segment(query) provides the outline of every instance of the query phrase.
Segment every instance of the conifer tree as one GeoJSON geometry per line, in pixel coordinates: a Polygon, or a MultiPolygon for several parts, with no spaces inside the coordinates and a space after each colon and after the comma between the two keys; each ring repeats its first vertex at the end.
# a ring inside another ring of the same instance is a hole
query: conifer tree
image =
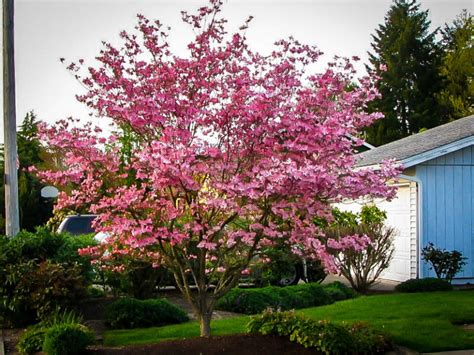
{"type": "Polygon", "coordinates": [[[428,11],[420,11],[420,5],[415,1],[395,0],[385,18],[385,22],[376,29],[372,44],[373,52],[368,54],[370,63],[367,67],[368,72],[376,73],[380,78],[378,88],[383,97],[374,101],[369,107],[369,111],[380,111],[386,116],[367,129],[367,141],[377,146],[418,132],[422,129],[436,126],[444,122],[436,96],[442,90],[442,80],[439,72],[441,61],[441,50],[435,40],[436,31],[430,32],[429,26],[428,11]]]}
{"type": "Polygon", "coordinates": [[[446,25],[442,31],[442,39],[441,43],[444,51],[441,73],[444,80],[444,87],[438,97],[440,103],[446,110],[446,114],[450,120],[461,118],[474,113],[474,45],[473,41],[474,37],[474,23],[472,17],[465,9],[451,25],[446,25]]]}

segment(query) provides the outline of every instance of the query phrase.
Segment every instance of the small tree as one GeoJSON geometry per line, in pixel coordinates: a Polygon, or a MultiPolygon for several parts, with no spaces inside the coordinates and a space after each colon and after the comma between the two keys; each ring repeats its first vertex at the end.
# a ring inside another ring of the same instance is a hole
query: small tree
{"type": "Polygon", "coordinates": [[[251,50],[246,43],[245,31],[250,18],[239,31],[228,38],[224,26],[226,20],[220,17],[222,1],[212,0],[209,6],[200,8],[195,16],[183,12],[183,20],[193,28],[197,37],[188,45],[189,55],[183,58],[172,55],[167,42],[168,32],[159,21],[151,22],[142,16],[138,17],[138,35],[122,32],[123,46],[118,49],[107,43],[98,57],[99,67],[89,67],[82,75],[83,61],[68,66],[89,91],[78,99],[95,111],[99,117],[110,117],[116,132],[105,138],[90,124],[82,128],[72,127],[71,121],[62,121],[53,127],[42,127],[42,139],[66,153],[65,170],[38,172],[44,179],[62,187],[56,208],[87,208],[100,215],[95,222],[96,229],[110,234],[106,244],[82,251],[95,257],[104,265],[124,255],[153,262],[155,266],[164,265],[173,273],[177,286],[194,310],[200,323],[201,336],[209,336],[211,315],[216,301],[236,285],[254,255],[277,240],[283,241],[308,257],[320,259],[327,269],[336,271],[334,261],[318,238],[322,231],[312,222],[314,218],[330,215],[330,202],[367,195],[392,196],[395,190],[385,182],[398,174],[398,169],[391,164],[383,164],[379,170],[366,169],[354,170],[354,148],[362,142],[348,139],[381,115],[364,113],[367,102],[378,96],[371,77],[361,78],[355,87],[355,71],[349,59],[337,59],[324,73],[312,73],[311,68],[321,54],[317,47],[301,44],[293,39],[277,41],[274,52],[265,56],[251,50]]]}
{"type": "Polygon", "coordinates": [[[458,251],[447,251],[443,249],[436,248],[432,242],[429,242],[428,245],[423,248],[421,254],[424,260],[430,263],[431,265],[430,269],[434,270],[438,278],[443,278],[450,282],[451,282],[455,275],[461,271],[466,264],[465,260],[468,259],[458,251]]]}
{"type": "Polygon", "coordinates": [[[367,205],[362,207],[360,214],[353,214],[349,212],[340,213],[337,209],[335,214],[336,220],[326,231],[327,243],[334,257],[338,268],[340,272],[350,283],[355,290],[362,293],[366,293],[377,280],[382,272],[389,267],[394,252],[393,241],[395,233],[394,229],[384,225],[386,218],[386,213],[375,206],[367,205]],[[353,244],[348,248],[342,248],[345,244],[350,244],[352,238],[365,236],[365,244],[353,244]]]}

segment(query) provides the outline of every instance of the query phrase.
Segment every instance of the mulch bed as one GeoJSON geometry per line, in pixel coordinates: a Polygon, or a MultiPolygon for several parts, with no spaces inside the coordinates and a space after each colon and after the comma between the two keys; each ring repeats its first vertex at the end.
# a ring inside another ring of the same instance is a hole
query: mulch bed
{"type": "Polygon", "coordinates": [[[276,336],[267,335],[241,334],[243,335],[219,336],[204,338],[193,338],[181,340],[164,341],[156,344],[140,345],[131,346],[116,348],[109,348],[97,346],[89,348],[88,354],[95,355],[142,355],[146,354],[169,355],[191,355],[195,354],[204,355],[224,354],[229,355],[267,355],[280,354],[291,355],[322,354],[314,350],[307,349],[300,345],[290,342],[288,339],[276,336]]]}

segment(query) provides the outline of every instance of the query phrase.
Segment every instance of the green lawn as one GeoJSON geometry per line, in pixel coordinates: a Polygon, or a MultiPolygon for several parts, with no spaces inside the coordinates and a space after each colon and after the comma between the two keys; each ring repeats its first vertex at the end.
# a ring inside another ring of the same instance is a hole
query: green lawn
{"type": "MultiPolygon", "coordinates": [[[[327,319],[336,322],[346,321],[348,322],[363,321],[392,335],[396,343],[421,352],[440,351],[456,349],[474,349],[474,331],[466,331],[453,324],[466,323],[474,323],[474,291],[454,291],[446,292],[415,294],[397,294],[363,297],[351,300],[343,301],[327,306],[304,309],[299,311],[309,317],[316,319],[327,319]]],[[[110,346],[151,343],[165,340],[194,337],[199,335],[199,328],[197,322],[190,322],[185,324],[144,329],[107,331],[105,335],[104,344],[110,346]]],[[[245,332],[245,326],[250,318],[245,316],[221,320],[212,321],[212,335],[220,335],[240,333],[245,332]]]]}

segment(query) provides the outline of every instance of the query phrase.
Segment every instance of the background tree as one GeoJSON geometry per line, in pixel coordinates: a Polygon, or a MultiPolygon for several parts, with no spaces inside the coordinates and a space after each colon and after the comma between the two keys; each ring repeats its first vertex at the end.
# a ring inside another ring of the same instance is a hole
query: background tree
{"type": "MultiPolygon", "coordinates": [[[[22,124],[19,128],[17,138],[19,165],[18,176],[20,219],[20,228],[32,231],[38,226],[44,224],[52,216],[53,202],[41,197],[40,190],[44,186],[34,174],[27,171],[32,165],[40,166],[44,163],[44,158],[47,154],[45,150],[42,146],[37,136],[38,130],[38,123],[36,116],[33,112],[29,112],[25,117],[22,124]]],[[[4,185],[2,184],[0,191],[0,203],[2,207],[1,218],[2,222],[0,225],[2,235],[4,232],[4,220],[5,216],[4,207],[4,185]]],[[[3,158],[0,163],[0,172],[3,177],[4,171],[3,158]]]]}
{"type": "Polygon", "coordinates": [[[439,101],[446,111],[445,114],[451,120],[457,119],[474,113],[474,25],[472,17],[465,9],[456,19],[451,25],[447,24],[441,32],[442,36],[441,44],[444,52],[441,71],[444,81],[444,87],[438,96],[439,101]]]}
{"type": "MultiPolygon", "coordinates": [[[[109,234],[105,244],[83,250],[106,266],[125,256],[150,261],[157,267],[163,265],[173,273],[177,286],[196,313],[203,337],[210,335],[210,322],[215,302],[237,284],[252,258],[264,248],[280,240],[309,258],[320,259],[327,270],[335,271],[334,261],[319,238],[321,231],[313,222],[316,217],[325,217],[331,214],[330,202],[367,195],[393,197],[394,189],[385,183],[399,173],[392,164],[382,164],[381,169],[354,169],[354,149],[362,141],[349,139],[380,116],[376,113],[368,114],[364,110],[368,102],[378,96],[371,77],[360,78],[354,90],[345,90],[356,78],[351,60],[341,59],[333,63],[322,73],[310,72],[321,53],[316,47],[302,44],[292,38],[276,42],[274,51],[266,57],[248,48],[245,33],[250,18],[237,33],[228,36],[225,30],[226,20],[220,16],[222,1],[214,0],[194,14],[183,13],[183,21],[190,24],[196,36],[188,46],[189,54],[182,58],[171,54],[167,41],[168,31],[161,23],[138,16],[138,33],[121,32],[123,44],[119,49],[107,43],[97,58],[96,66],[85,67],[82,60],[67,66],[89,90],[78,99],[89,106],[100,117],[109,116],[119,132],[105,137],[90,123],[77,128],[74,121],[61,121],[53,127],[42,126],[40,132],[43,141],[64,153],[64,171],[38,171],[42,179],[62,188],[56,210],[85,208],[99,215],[95,222],[96,229],[109,234]]],[[[353,236],[343,247],[366,245],[367,237],[353,236]]]]}
{"type": "Polygon", "coordinates": [[[445,122],[446,118],[442,116],[442,110],[435,97],[443,87],[439,69],[441,62],[441,50],[435,40],[436,31],[430,32],[429,28],[428,11],[421,11],[420,6],[416,1],[396,0],[386,15],[384,24],[381,24],[374,35],[372,44],[373,52],[369,54],[370,65],[367,66],[367,70],[378,75],[380,79],[377,84],[381,97],[373,101],[370,105],[370,111],[380,111],[386,116],[367,129],[367,141],[377,146],[418,132],[423,128],[430,128],[445,122]]]}

